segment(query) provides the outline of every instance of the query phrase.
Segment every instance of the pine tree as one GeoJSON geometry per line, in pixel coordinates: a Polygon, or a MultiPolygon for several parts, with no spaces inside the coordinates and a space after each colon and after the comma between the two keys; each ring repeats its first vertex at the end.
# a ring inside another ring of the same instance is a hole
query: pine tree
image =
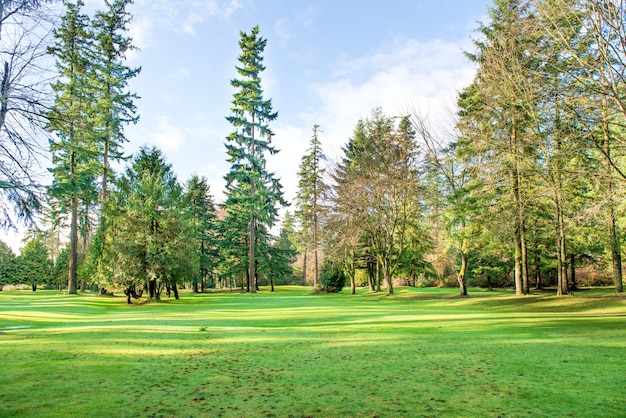
{"type": "MultiPolygon", "coordinates": [[[[208,183],[206,178],[194,175],[187,183],[185,196],[186,202],[186,206],[189,208],[193,230],[193,237],[196,247],[194,262],[196,265],[193,277],[193,289],[194,293],[198,292],[198,284],[200,283],[203,292],[207,280],[214,272],[217,265],[218,252],[217,233],[217,220],[215,207],[208,183]]],[[[215,285],[211,283],[212,287],[215,285]]]]}
{"type": "Polygon", "coordinates": [[[70,212],[70,255],[68,289],[69,294],[76,293],[78,256],[79,209],[93,204],[96,193],[95,180],[98,168],[96,139],[94,135],[94,109],[95,93],[93,87],[89,57],[92,50],[90,35],[88,30],[89,18],[80,12],[84,2],[80,0],[75,3],[66,2],[66,12],[59,27],[54,31],[55,42],[49,49],[49,53],[56,58],[56,64],[60,77],[52,86],[55,93],[55,103],[48,115],[49,121],[48,129],[56,134],[56,139],[50,141],[53,164],[51,171],[54,176],[53,184],[49,194],[55,199],[61,210],[70,212]]]}
{"type": "Polygon", "coordinates": [[[297,209],[295,214],[299,218],[302,229],[306,236],[311,236],[313,240],[314,272],[314,286],[316,286],[319,280],[318,253],[318,241],[320,234],[320,220],[322,212],[322,198],[327,188],[323,178],[325,171],[321,164],[326,158],[321,147],[321,144],[318,138],[318,125],[314,125],[310,146],[306,153],[302,158],[299,169],[297,174],[299,179],[296,200],[297,209]]]}
{"type": "Polygon", "coordinates": [[[276,119],[278,114],[272,110],[271,100],[264,100],[261,84],[260,73],[264,70],[262,54],[268,41],[259,36],[259,29],[256,25],[249,34],[242,32],[239,44],[242,53],[238,59],[240,64],[236,69],[241,78],[232,80],[231,85],[237,90],[234,94],[232,113],[227,119],[235,129],[227,138],[228,161],[232,164],[230,171],[226,176],[228,197],[225,207],[229,211],[229,205],[236,204],[248,222],[248,291],[255,293],[256,267],[257,222],[271,228],[277,217],[277,205],[285,205],[281,185],[274,175],[266,170],[265,153],[273,154],[278,152],[271,144],[272,131],[268,124],[276,119]]]}
{"type": "Polygon", "coordinates": [[[39,284],[46,284],[50,281],[53,264],[49,258],[47,249],[41,239],[36,238],[27,242],[22,250],[21,254],[17,258],[20,282],[30,284],[33,291],[36,291],[39,284]]]}
{"type": "Polygon", "coordinates": [[[95,80],[98,92],[98,119],[96,128],[101,135],[100,140],[102,164],[102,177],[101,202],[105,202],[110,174],[110,160],[120,160],[123,156],[121,148],[122,144],[127,141],[124,134],[124,125],[137,122],[139,118],[133,101],[137,99],[137,95],[128,91],[128,82],[140,73],[141,68],[130,68],[125,63],[126,53],[135,49],[132,44],[132,38],[126,35],[132,16],[127,10],[128,5],[133,4],[133,0],[105,0],[105,10],[96,12],[92,25],[94,30],[95,80]]]}
{"type": "Polygon", "coordinates": [[[111,192],[111,199],[106,204],[108,228],[102,239],[106,240],[100,268],[109,269],[103,275],[111,285],[125,286],[129,304],[130,298],[138,292],[137,287],[147,285],[150,298],[159,301],[162,290],[169,285],[177,293],[176,285],[184,278],[189,277],[195,273],[193,259],[189,256],[197,250],[194,240],[192,218],[186,209],[187,205],[183,197],[182,189],[178,183],[170,165],[166,163],[162,153],[155,148],[142,148],[133,160],[132,164],[118,181],[117,191],[111,192]]]}

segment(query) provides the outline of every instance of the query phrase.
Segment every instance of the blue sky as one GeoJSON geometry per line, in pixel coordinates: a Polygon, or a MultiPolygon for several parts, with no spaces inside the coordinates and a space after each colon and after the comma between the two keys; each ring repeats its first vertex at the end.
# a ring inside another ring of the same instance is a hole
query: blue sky
{"type": "MultiPolygon", "coordinates": [[[[369,0],[136,0],[130,10],[135,15],[129,31],[140,51],[129,54],[129,65],[142,67],[142,71],[130,87],[142,97],[136,102],[140,115],[139,124],[127,128],[127,152],[132,153],[142,145],[155,145],[163,150],[182,183],[194,173],[208,178],[217,201],[224,199],[223,176],[229,168],[223,143],[231,128],[224,118],[229,115],[233,91],[229,81],[236,76],[234,68],[237,63],[239,30],[249,31],[256,24],[267,41],[262,79],[265,97],[271,98],[279,116],[272,126],[275,133],[274,143],[281,152],[269,158],[268,167],[280,177],[289,201],[295,196],[298,165],[311,137],[313,124],[319,124],[321,131],[319,138],[331,160],[339,156],[341,146],[347,142],[358,119],[367,117],[372,107],[381,106],[388,115],[400,115],[411,105],[429,116],[434,124],[446,123],[455,100],[455,93],[471,81],[475,70],[463,55],[463,50],[472,50],[471,37],[476,35],[477,21],[486,21],[487,0],[391,0],[386,2],[369,0]]],[[[86,0],[86,11],[101,7],[101,0],[86,0]]]]}

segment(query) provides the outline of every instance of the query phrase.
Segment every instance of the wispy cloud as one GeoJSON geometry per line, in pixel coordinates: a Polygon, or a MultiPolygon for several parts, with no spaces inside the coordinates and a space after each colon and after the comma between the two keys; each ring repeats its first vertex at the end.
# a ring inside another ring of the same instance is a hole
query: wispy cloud
{"type": "Polygon", "coordinates": [[[151,142],[159,148],[166,152],[175,150],[182,146],[187,140],[184,130],[172,123],[169,116],[161,116],[158,121],[150,137],[151,142]]]}
{"type": "Polygon", "coordinates": [[[154,31],[163,28],[192,35],[196,34],[197,27],[210,18],[227,19],[235,12],[243,7],[240,0],[179,0],[174,2],[170,0],[137,0],[132,10],[135,17],[130,29],[136,45],[143,49],[153,47],[152,39],[154,31]]]}
{"type": "Polygon", "coordinates": [[[311,124],[318,122],[327,133],[328,137],[326,148],[331,158],[339,155],[341,146],[347,142],[358,119],[367,117],[373,107],[380,106],[388,115],[400,115],[406,112],[409,107],[415,107],[423,114],[428,114],[434,125],[446,123],[449,116],[450,107],[453,106],[457,89],[468,84],[473,77],[474,69],[464,56],[462,50],[470,46],[441,40],[421,41],[410,39],[395,39],[370,55],[349,59],[343,59],[334,65],[334,76],[331,81],[311,86],[311,94],[314,100],[314,109],[301,116],[311,124]]]}

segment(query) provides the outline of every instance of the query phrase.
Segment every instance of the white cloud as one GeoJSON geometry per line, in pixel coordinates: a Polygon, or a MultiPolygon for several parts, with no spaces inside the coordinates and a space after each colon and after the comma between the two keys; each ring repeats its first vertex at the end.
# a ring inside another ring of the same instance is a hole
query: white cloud
{"type": "Polygon", "coordinates": [[[189,77],[191,73],[190,72],[187,68],[183,67],[182,67],[173,71],[168,74],[168,78],[172,80],[178,80],[185,79],[189,77]]]}
{"type": "Polygon", "coordinates": [[[437,40],[426,42],[414,40],[396,39],[373,54],[350,60],[344,59],[335,66],[333,80],[326,83],[319,83],[311,87],[311,93],[315,100],[314,110],[300,116],[311,124],[318,123],[327,134],[327,142],[322,141],[329,158],[337,158],[340,154],[341,146],[347,142],[358,119],[367,117],[374,107],[381,106],[387,115],[400,115],[407,112],[408,108],[414,106],[423,114],[428,116],[432,124],[436,126],[449,122],[449,110],[455,99],[455,92],[461,86],[468,85],[474,74],[474,68],[463,55],[462,49],[465,45],[437,40]]]}
{"type": "Polygon", "coordinates": [[[298,179],[296,174],[302,157],[306,151],[312,134],[311,128],[306,128],[293,125],[283,125],[273,129],[275,135],[272,139],[273,146],[281,151],[272,156],[267,156],[267,167],[270,172],[275,172],[280,179],[286,199],[292,202],[295,197],[297,189],[298,179]]]}
{"type": "Polygon", "coordinates": [[[169,0],[137,0],[132,11],[135,17],[131,25],[131,34],[140,48],[148,48],[153,46],[153,30],[165,28],[192,35],[196,34],[197,27],[209,18],[227,19],[234,13],[242,7],[241,0],[181,0],[173,2],[169,0]]]}
{"type": "Polygon", "coordinates": [[[185,133],[182,129],[172,124],[169,116],[161,116],[158,120],[154,132],[149,136],[152,143],[165,152],[172,151],[177,149],[184,144],[187,140],[185,133]]]}

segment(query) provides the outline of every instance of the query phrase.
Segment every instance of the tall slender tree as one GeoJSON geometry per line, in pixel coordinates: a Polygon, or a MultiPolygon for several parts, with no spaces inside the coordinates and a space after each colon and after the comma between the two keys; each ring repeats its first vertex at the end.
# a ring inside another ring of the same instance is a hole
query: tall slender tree
{"type": "Polygon", "coordinates": [[[313,133],[307,153],[302,158],[298,173],[298,191],[296,197],[296,210],[295,214],[299,220],[305,236],[312,237],[313,242],[314,286],[317,285],[319,278],[319,262],[318,257],[320,230],[320,222],[323,209],[322,203],[322,199],[327,189],[323,176],[326,171],[322,165],[326,158],[321,147],[321,144],[318,138],[318,125],[314,125],[313,129],[313,133]]]}
{"type": "Polygon", "coordinates": [[[127,52],[137,49],[132,44],[132,38],[127,36],[128,26],[133,16],[127,10],[128,6],[133,4],[133,0],[104,0],[104,10],[97,11],[93,20],[95,64],[95,80],[98,91],[98,117],[96,129],[101,136],[100,141],[102,164],[102,182],[100,198],[103,203],[106,199],[110,172],[110,160],[118,160],[123,157],[122,144],[127,141],[124,132],[124,126],[129,123],[136,123],[139,118],[133,101],[139,97],[128,90],[128,83],[140,72],[141,68],[131,68],[125,62],[127,52]]]}
{"type": "Polygon", "coordinates": [[[62,212],[70,212],[70,255],[68,285],[68,293],[76,293],[78,258],[78,245],[79,213],[81,205],[87,206],[92,203],[96,188],[95,181],[98,169],[96,139],[94,135],[94,109],[95,93],[91,82],[89,54],[92,49],[91,38],[88,30],[89,18],[80,11],[84,5],[83,0],[79,0],[75,3],[66,2],[66,11],[59,26],[54,32],[55,43],[49,48],[49,53],[56,58],[56,64],[60,77],[52,86],[55,93],[55,103],[48,115],[49,123],[48,129],[57,136],[50,143],[54,165],[51,170],[54,178],[50,193],[59,206],[62,212]]]}
{"type": "MultiPolygon", "coordinates": [[[[248,291],[255,294],[256,266],[257,222],[271,228],[277,217],[277,204],[285,205],[281,185],[271,172],[267,172],[265,155],[279,152],[271,145],[272,131],[268,124],[277,118],[278,113],[273,111],[271,99],[264,99],[260,75],[264,70],[262,54],[266,46],[267,40],[259,36],[259,29],[257,25],[248,33],[241,31],[239,45],[242,54],[238,57],[239,65],[236,69],[240,77],[232,80],[231,84],[236,90],[233,96],[231,115],[226,118],[235,129],[227,138],[228,161],[233,165],[225,177],[229,198],[233,197],[239,207],[246,215],[248,222],[248,291]],[[245,189],[247,196],[241,195],[245,189]]],[[[228,211],[229,199],[225,206],[228,211]]]]}
{"type": "Polygon", "coordinates": [[[195,266],[193,278],[193,291],[197,294],[199,283],[203,292],[207,280],[214,271],[217,265],[218,244],[217,243],[217,220],[215,207],[208,183],[207,178],[194,175],[187,183],[185,196],[186,204],[189,209],[193,230],[193,238],[195,242],[196,248],[195,256],[193,257],[195,266]]]}

